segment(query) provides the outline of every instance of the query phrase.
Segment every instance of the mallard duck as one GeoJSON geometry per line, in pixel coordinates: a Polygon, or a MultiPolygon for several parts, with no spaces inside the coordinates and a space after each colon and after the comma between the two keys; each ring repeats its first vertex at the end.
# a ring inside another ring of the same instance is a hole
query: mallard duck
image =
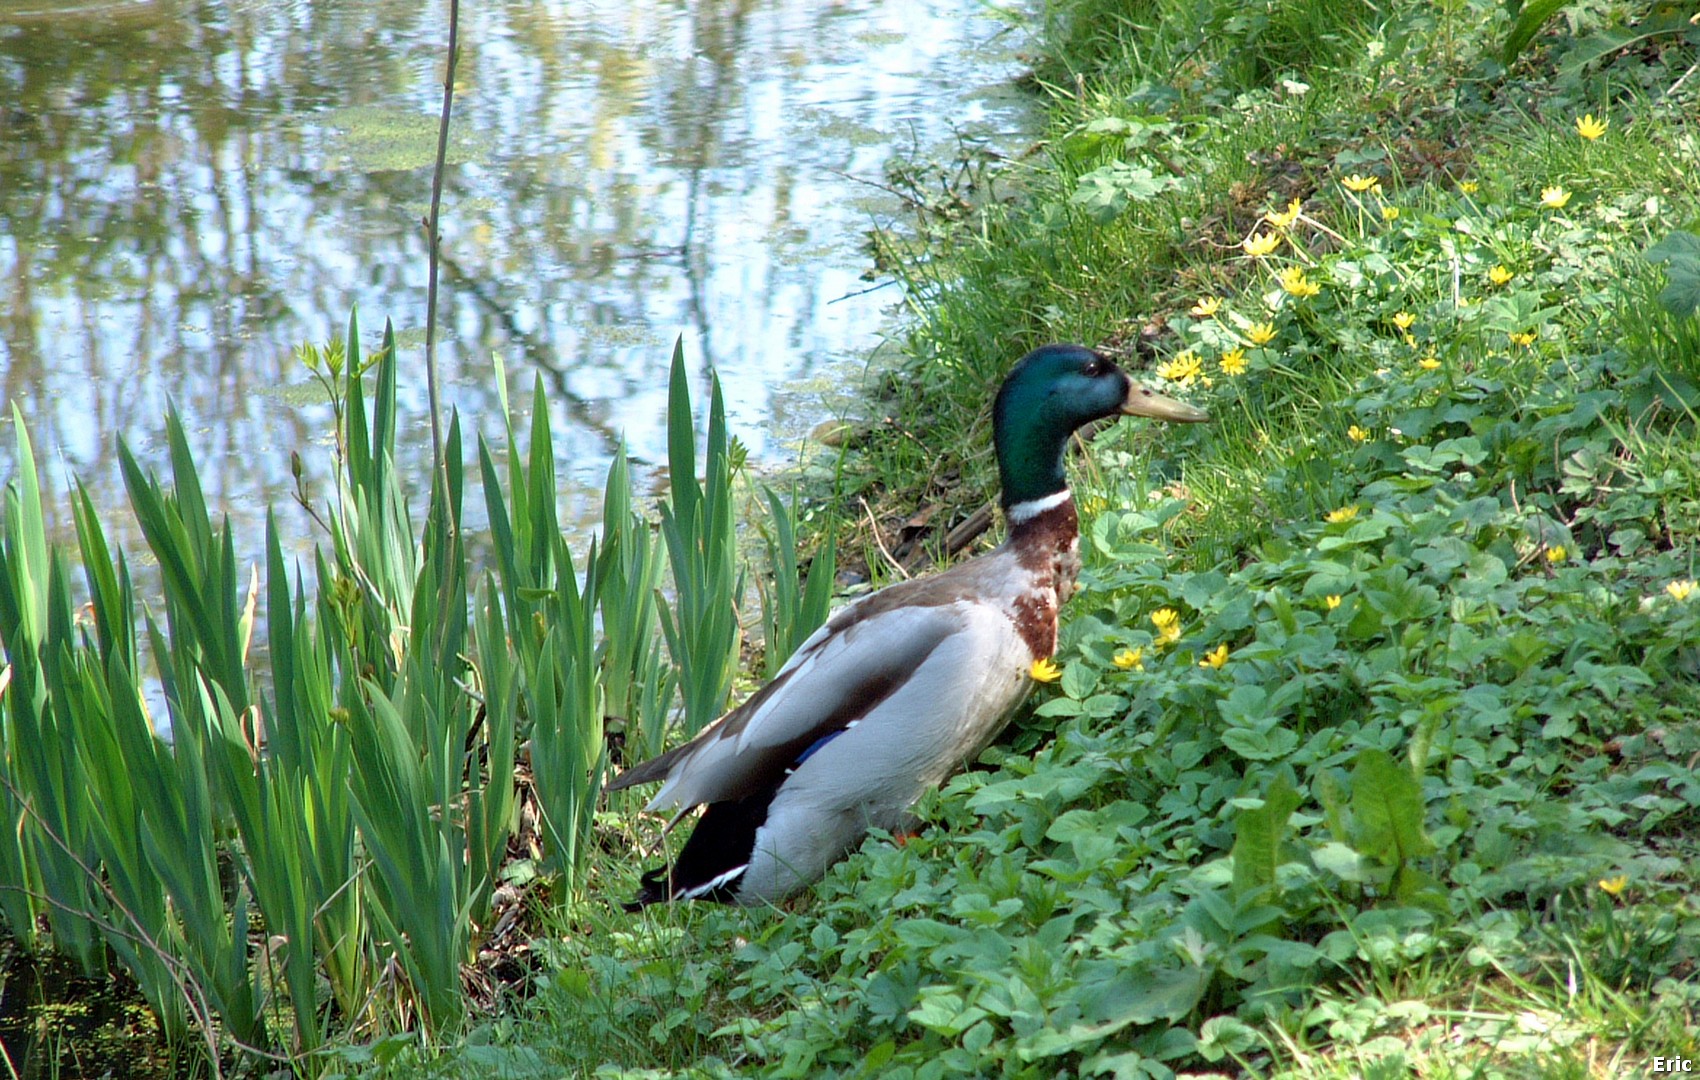
{"type": "Polygon", "coordinates": [[[705,898],[747,905],[776,902],[815,881],[874,827],[896,831],[905,824],[911,803],[987,746],[1028,690],[1034,661],[1053,655],[1060,611],[1079,573],[1077,515],[1063,469],[1068,439],[1085,424],[1120,413],[1189,424],[1207,419],[1205,412],[1141,387],[1101,353],[1077,345],[1045,345],[1021,359],[1006,377],[993,404],[994,443],[1009,537],[997,549],[934,574],[893,584],[842,607],[803,644],[768,684],[685,744],[628,769],[606,786],[612,791],[664,780],[645,809],[677,811],[670,828],[694,806],[707,806],[674,863],[648,871],[629,910],[658,901],[705,898]]]}

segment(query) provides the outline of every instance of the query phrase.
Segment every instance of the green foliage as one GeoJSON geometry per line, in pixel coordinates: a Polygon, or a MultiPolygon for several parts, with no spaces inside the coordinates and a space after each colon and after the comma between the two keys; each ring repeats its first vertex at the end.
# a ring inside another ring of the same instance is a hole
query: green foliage
{"type": "MultiPolygon", "coordinates": [[[[112,552],[91,501],[79,487],[72,502],[91,619],[77,613],[64,552],[48,541],[32,446],[19,422],[19,467],[0,528],[0,643],[6,655],[0,763],[0,918],[28,946],[57,948],[97,972],[113,958],[132,973],[171,1037],[286,1051],[311,1072],[328,1038],[356,1031],[456,1031],[464,1017],[462,970],[477,948],[518,822],[515,757],[527,745],[545,862],[566,898],[582,893],[606,758],[602,724],[608,701],[618,702],[630,727],[659,748],[678,688],[673,664],[693,676],[731,670],[739,623],[728,440],[717,394],[710,423],[708,483],[680,481],[663,513],[669,541],[691,565],[682,578],[714,593],[677,599],[676,656],[664,652],[658,627],[664,552],[632,505],[628,468],[618,460],[607,477],[604,529],[578,565],[556,518],[553,444],[541,382],[533,396],[527,451],[521,452],[506,401],[507,474],[482,439],[478,448],[494,569],[472,598],[461,531],[462,447],[455,421],[418,531],[393,456],[397,373],[393,333],[367,358],[353,317],[345,341],[301,350],[302,361],[327,387],[337,422],[338,491],[327,506],[300,501],[329,534],[331,550],[315,554],[316,591],[285,563],[275,522],[268,522],[265,586],[238,573],[229,526],[211,517],[181,423],[167,416],[171,484],[146,473],[121,445],[121,465],[137,521],[159,568],[164,614],[138,612],[124,554],[112,552]],[[149,679],[162,687],[167,716],[149,715],[149,679]],[[258,628],[265,634],[264,663],[249,657],[258,628]]],[[[777,637],[804,635],[825,616],[831,548],[802,585],[790,509],[770,498],[784,561],[771,614],[777,637]]],[[[675,465],[692,477],[692,418],[676,353],[675,465]]],[[[699,709],[726,693],[696,690],[699,709]]]]}
{"type": "Polygon", "coordinates": [[[1082,175],[1073,201],[1086,209],[1095,220],[1107,224],[1117,217],[1132,203],[1146,201],[1178,185],[1179,181],[1172,177],[1158,177],[1149,167],[1121,162],[1113,162],[1082,175]]]}
{"type": "Polygon", "coordinates": [[[1407,902],[1417,899],[1419,891],[1434,882],[1416,868],[1421,857],[1435,853],[1435,846],[1423,829],[1425,810],[1419,784],[1408,768],[1399,765],[1383,750],[1372,748],[1361,751],[1352,774],[1353,846],[1357,852],[1380,862],[1393,871],[1387,888],[1394,897],[1407,902]]]}
{"type": "MultiPolygon", "coordinates": [[[[348,726],[338,721],[329,624],[313,625],[300,584],[292,591],[275,522],[267,517],[267,629],[271,657],[273,699],[260,701],[270,752],[258,761],[256,798],[239,803],[239,820],[244,827],[245,851],[257,901],[267,925],[289,942],[314,942],[313,948],[290,948],[282,957],[283,977],[292,1001],[316,1001],[319,963],[339,1012],[356,1016],[369,991],[371,978],[363,948],[368,932],[359,890],[348,888],[358,877],[353,804],[345,780],[352,767],[348,726]]],[[[308,1049],[321,1041],[322,1027],[317,1009],[295,1010],[298,1045],[308,1049]]]]}
{"type": "Polygon", "coordinates": [[[1234,844],[1231,854],[1233,865],[1232,893],[1238,898],[1260,890],[1273,889],[1277,883],[1277,871],[1287,860],[1283,848],[1289,836],[1288,820],[1301,801],[1287,776],[1279,773],[1266,792],[1261,805],[1243,808],[1237,817],[1234,844]]]}
{"type": "Polygon", "coordinates": [[[1514,63],[1536,34],[1552,15],[1570,5],[1570,0],[1533,0],[1533,2],[1513,8],[1514,22],[1502,48],[1503,62],[1508,66],[1514,63]]]}
{"type": "MultiPolygon", "coordinates": [[[[1080,0],[1051,10],[1054,135],[1026,172],[1026,203],[993,206],[948,248],[900,269],[919,311],[895,429],[929,436],[874,445],[844,466],[850,497],[960,474],[963,504],[986,496],[985,393],[1019,350],[1044,339],[1145,340],[1169,389],[1208,403],[1216,423],[1180,431],[1124,423],[1101,436],[1078,478],[1086,569],[1057,653],[1064,672],[1000,745],[918,808],[929,828],[903,845],[876,836],[791,911],[653,908],[634,918],[569,902],[527,1015],[484,1022],[433,1068],[449,1075],[1169,1076],[1181,1071],[1332,1076],[1587,1070],[1595,1050],[1625,1064],[1693,1045],[1700,942],[1694,839],[1700,796],[1700,336],[1693,314],[1693,35],[1613,4],[1576,5],[1572,36],[1504,68],[1505,8],[1484,2],[1369,5],[1080,0]],[[1587,138],[1574,125],[1584,110],[1614,121],[1587,138]]],[[[93,623],[78,620],[65,556],[48,544],[26,435],[0,535],[0,642],[7,654],[0,911],[12,933],[131,970],[173,1031],[240,1032],[305,1051],[354,1028],[375,1037],[335,1060],[400,1076],[431,1067],[399,1027],[457,1030],[457,969],[476,944],[517,809],[509,761],[527,743],[560,896],[620,894],[631,856],[599,857],[593,827],[631,826],[619,811],[594,819],[604,713],[618,718],[634,757],[663,746],[676,693],[691,733],[726,702],[740,642],[732,444],[713,385],[701,475],[682,354],[674,350],[669,438],[672,485],[658,542],[632,507],[624,466],[611,471],[599,544],[576,567],[553,514],[553,448],[539,395],[526,450],[479,448],[495,570],[473,590],[465,579],[456,467],[437,478],[419,537],[389,460],[395,383],[385,351],[368,415],[355,335],[306,357],[333,389],[346,472],[311,602],[270,537],[264,615],[273,679],[254,680],[247,642],[262,620],[203,504],[174,426],[172,486],[125,471],[166,585],[164,613],[138,641],[131,585],[84,497],[74,507],[93,623]],[[149,662],[165,687],[175,741],[155,737],[138,680],[149,662]],[[272,944],[248,949],[251,920],[272,944]]],[[[769,494],[762,624],[775,666],[824,614],[830,540],[802,585],[795,510],[769,494]]]]}
{"type": "Polygon", "coordinates": [[[789,505],[770,489],[764,491],[767,515],[763,532],[771,575],[757,578],[761,601],[765,670],[768,677],[773,677],[801,644],[826,620],[831,603],[836,564],[836,537],[829,531],[811,560],[806,575],[802,569],[796,534],[795,496],[789,505]]]}
{"type": "MultiPolygon", "coordinates": [[[[483,639],[484,649],[513,654],[493,659],[507,688],[499,707],[507,722],[530,737],[532,764],[550,867],[563,873],[570,890],[578,888],[591,821],[605,763],[603,687],[595,636],[599,559],[593,542],[582,583],[556,517],[554,452],[542,382],[539,378],[534,388],[528,464],[516,450],[509,454],[511,506],[505,503],[491,449],[481,444],[480,454],[493,536],[497,541],[500,593],[486,587],[485,605],[491,625],[483,639]]],[[[629,531],[629,490],[613,500],[612,510],[621,516],[610,531],[629,531]]],[[[630,643],[637,633],[622,624],[621,658],[632,664],[644,657],[630,643]]],[[[628,483],[623,467],[609,482],[628,483]]],[[[510,423],[508,446],[518,445],[510,423]]],[[[615,540],[616,555],[631,555],[615,540]]]]}
{"type": "Polygon", "coordinates": [[[666,553],[663,545],[655,541],[648,521],[632,509],[629,473],[622,447],[610,468],[604,493],[602,543],[597,564],[595,588],[602,632],[601,659],[607,715],[620,720],[627,735],[627,760],[636,760],[663,746],[676,689],[677,674],[667,658],[659,627],[659,591],[666,553]]]}
{"type": "Polygon", "coordinates": [[[1676,5],[1609,4],[1598,1],[1577,3],[1573,0],[1535,0],[1527,5],[1511,0],[1506,4],[1514,19],[1501,51],[1502,62],[1507,66],[1514,64],[1552,16],[1562,11],[1566,12],[1575,38],[1566,49],[1564,69],[1573,73],[1610,55],[1660,36],[1692,35],[1694,25],[1690,20],[1691,13],[1676,5]]]}
{"type": "MultiPolygon", "coordinates": [[[[876,443],[844,465],[852,496],[907,491],[959,471],[963,506],[986,497],[985,391],[1025,346],[1059,338],[1141,344],[1161,361],[1141,375],[1210,407],[1215,423],[1185,430],[1118,424],[1075,470],[1086,567],[1057,655],[1064,671],[1004,741],[919,808],[930,828],[900,845],[877,836],[786,912],[666,909],[592,925],[562,949],[536,1009],[489,1041],[541,1053],[548,1066],[618,1075],[1169,1076],[1180,1073],[1317,1076],[1586,1074],[1593,1059],[1627,1066],[1695,1042],[1700,920],[1694,901],[1700,736],[1700,376],[1693,317],[1658,295],[1685,278],[1682,239],[1643,248],[1695,221],[1692,50],[1599,57],[1563,73],[1532,49],[1511,76],[1500,65],[1506,14],[1501,4],[1283,5],[1085,0],[1049,10],[1052,127],[1043,160],[1017,167],[1029,193],[902,272],[917,304],[895,430],[929,434],[876,443]],[[1117,176],[1178,179],[1116,201],[1117,176]],[[1241,244],[1261,231],[1279,236],[1274,250],[1254,259],[1241,244]],[[1583,111],[1612,120],[1597,139],[1576,129],[1583,111]]],[[[436,1067],[466,1076],[474,1059],[450,1053],[436,1067]]]]}
{"type": "Polygon", "coordinates": [[[1675,231],[1647,250],[1646,257],[1652,262],[1665,264],[1668,282],[1658,299],[1671,314],[1680,320],[1695,317],[1700,311],[1700,237],[1691,232],[1675,231]]]}
{"type": "Polygon", "coordinates": [[[4,532],[0,537],[0,642],[10,658],[4,704],[6,742],[17,749],[4,760],[5,808],[19,828],[0,841],[0,860],[9,874],[4,892],[4,913],[27,944],[35,940],[38,919],[46,918],[62,951],[90,971],[102,960],[96,931],[79,914],[99,904],[98,890],[81,868],[92,860],[86,803],[76,795],[85,788],[72,734],[49,700],[49,659],[59,652],[74,627],[63,557],[48,546],[32,447],[15,406],[13,416],[20,463],[19,476],[7,487],[4,532]]]}
{"type": "MultiPolygon", "coordinates": [[[[741,631],[736,609],[744,591],[744,578],[738,563],[732,490],[732,463],[723,402],[717,378],[711,378],[704,479],[698,479],[694,423],[681,339],[674,346],[669,388],[669,496],[660,506],[662,534],[666,542],[674,585],[673,597],[661,606],[662,624],[683,700],[682,731],[693,736],[724,711],[740,651],[741,631]]],[[[659,746],[644,746],[645,754],[658,750],[659,746]]]]}

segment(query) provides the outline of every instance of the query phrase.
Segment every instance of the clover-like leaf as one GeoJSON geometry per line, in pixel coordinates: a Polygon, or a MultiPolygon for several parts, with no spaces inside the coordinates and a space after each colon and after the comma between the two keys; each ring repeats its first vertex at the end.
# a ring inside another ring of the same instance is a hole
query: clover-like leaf
{"type": "Polygon", "coordinates": [[[1700,311],[1700,236],[1684,231],[1674,231],[1645,252],[1648,261],[1666,264],[1667,284],[1659,295],[1659,301],[1668,310],[1679,318],[1686,318],[1700,311]]]}

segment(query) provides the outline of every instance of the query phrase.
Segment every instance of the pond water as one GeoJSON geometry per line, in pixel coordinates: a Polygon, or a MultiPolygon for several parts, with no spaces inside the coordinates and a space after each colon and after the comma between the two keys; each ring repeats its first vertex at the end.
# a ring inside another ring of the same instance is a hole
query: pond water
{"type": "MultiPolygon", "coordinates": [[[[858,385],[898,295],[865,279],[867,228],[903,221],[900,202],[875,186],[891,154],[949,155],[958,140],[1019,146],[1030,107],[1009,81],[1021,71],[1019,22],[982,0],[529,0],[465,5],[445,201],[439,350],[446,397],[472,433],[500,434],[493,354],[502,356],[513,401],[523,404],[540,374],[553,405],[565,522],[590,516],[610,456],[623,434],[646,482],[659,481],[670,345],[682,334],[701,402],[710,364],[722,375],[733,428],[760,464],[788,463],[801,436],[858,385]]],[[[28,426],[49,487],[55,532],[69,541],[68,478],[81,478],[145,587],[152,576],[118,476],[116,439],[123,437],[145,466],[165,472],[164,414],[173,404],[183,418],[210,502],[232,517],[244,561],[261,556],[265,507],[276,507],[286,546],[300,554],[320,538],[291,499],[290,452],[299,451],[317,497],[328,494],[331,411],[293,355],[298,344],[338,336],[358,303],[369,349],[388,316],[404,344],[400,465],[424,489],[430,442],[422,359],[426,266],[423,232],[441,91],[446,5],[384,0],[0,0],[0,390],[28,426]]],[[[141,1069],[122,1041],[132,1035],[97,1009],[52,1004],[87,995],[60,972],[5,997],[0,1036],[22,1076],[56,1075],[69,1059],[113,1044],[120,1073],[170,1075],[170,1067],[141,1069]]],[[[0,423],[0,481],[17,471],[9,408],[0,423]]]]}
{"type": "MultiPolygon", "coordinates": [[[[898,293],[867,280],[866,229],[902,219],[900,203],[874,185],[892,153],[936,153],[962,139],[1012,145],[1029,119],[1011,78],[1021,70],[1019,21],[980,0],[532,0],[462,5],[462,41],[444,205],[439,350],[445,405],[458,408],[471,436],[500,434],[492,353],[502,356],[516,405],[541,374],[553,406],[565,522],[590,513],[610,454],[623,434],[641,467],[663,461],[667,363],[674,338],[682,334],[701,398],[709,364],[722,376],[733,428],[759,463],[787,462],[799,437],[834,408],[831,389],[855,387],[898,293]]],[[[126,508],[114,444],[121,435],[147,466],[165,470],[164,414],[171,404],[182,414],[210,501],[234,517],[239,554],[258,557],[268,503],[296,551],[318,538],[291,500],[290,451],[300,450],[315,495],[328,494],[330,410],[293,354],[297,344],[339,336],[357,303],[368,348],[389,317],[403,342],[401,468],[425,482],[430,443],[422,349],[427,268],[423,235],[440,94],[447,4],[354,0],[0,0],[0,384],[29,427],[67,530],[66,477],[80,477],[132,559],[144,549],[126,508]]],[[[15,472],[13,436],[0,432],[0,480],[15,472]]]]}

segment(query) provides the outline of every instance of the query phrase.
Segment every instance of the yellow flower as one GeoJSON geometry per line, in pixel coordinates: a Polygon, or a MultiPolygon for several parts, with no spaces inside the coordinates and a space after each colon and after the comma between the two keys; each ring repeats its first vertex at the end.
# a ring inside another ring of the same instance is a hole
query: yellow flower
{"type": "Polygon", "coordinates": [[[1043,683],[1055,682],[1061,675],[1061,669],[1049,658],[1042,658],[1034,659],[1029,669],[1029,675],[1035,681],[1043,683]]]}
{"type": "Polygon", "coordinates": [[[1567,549],[1562,545],[1552,545],[1547,548],[1545,552],[1545,557],[1548,563],[1553,564],[1557,564],[1563,562],[1567,557],[1567,549]]]}
{"type": "Polygon", "coordinates": [[[1285,211],[1277,212],[1273,211],[1266,213],[1265,220],[1277,229],[1285,229],[1291,226],[1297,219],[1301,210],[1301,201],[1295,198],[1289,204],[1285,211]]]}
{"type": "Polygon", "coordinates": [[[1325,596],[1324,601],[1325,605],[1328,610],[1335,610],[1342,604],[1342,596],[1335,594],[1325,596]]]}
{"type": "Polygon", "coordinates": [[[1354,173],[1343,178],[1341,182],[1349,190],[1355,193],[1361,193],[1378,188],[1380,184],[1378,179],[1371,177],[1367,177],[1354,173]]]}
{"type": "Polygon", "coordinates": [[[1479,183],[1472,181],[1462,181],[1459,186],[1461,192],[1465,194],[1473,194],[1477,192],[1479,188],[1479,183]]]}
{"type": "Polygon", "coordinates": [[[1591,113],[1578,118],[1576,125],[1577,133],[1586,140],[1593,141],[1604,135],[1609,126],[1609,118],[1596,119],[1591,113]]]}
{"type": "Polygon", "coordinates": [[[1242,246],[1245,252],[1250,256],[1260,258],[1268,255],[1275,251],[1280,242],[1279,235],[1272,233],[1255,233],[1244,240],[1242,246]]]}
{"type": "Polygon", "coordinates": [[[1201,318],[1211,317],[1217,314],[1221,306],[1220,298],[1212,296],[1202,298],[1190,309],[1189,314],[1201,318]]]}
{"type": "Polygon", "coordinates": [[[1497,264],[1488,271],[1488,279],[1493,286],[1502,286],[1514,279],[1514,274],[1502,264],[1497,264]]]}
{"type": "Polygon", "coordinates": [[[1570,199],[1571,195],[1560,186],[1544,187],[1541,192],[1541,202],[1543,206],[1552,209],[1562,209],[1570,199]]]}
{"type": "Polygon", "coordinates": [[[1157,373],[1164,378],[1188,386],[1201,375],[1202,366],[1199,357],[1192,350],[1187,349],[1157,367],[1157,373]]]}
{"type": "Polygon", "coordinates": [[[1426,370],[1435,370],[1442,366],[1440,361],[1436,358],[1431,356],[1418,361],[1418,366],[1426,370]]]}
{"type": "Polygon", "coordinates": [[[1158,633],[1158,646],[1172,644],[1182,636],[1178,613],[1170,608],[1162,608],[1151,614],[1150,619],[1158,633]]]}
{"type": "Polygon", "coordinates": [[[1380,209],[1383,220],[1390,223],[1397,220],[1400,215],[1400,211],[1398,207],[1390,206],[1384,206],[1380,209]]]}
{"type": "Polygon", "coordinates": [[[1350,505],[1328,512],[1325,516],[1326,521],[1333,524],[1348,522],[1356,519],[1359,513],[1359,507],[1355,505],[1350,505]]]}
{"type": "Polygon", "coordinates": [[[1667,584],[1665,591],[1675,600],[1679,602],[1686,601],[1695,590],[1697,584],[1695,580],[1690,579],[1686,580],[1676,580],[1667,584]]]}
{"type": "Polygon", "coordinates": [[[1410,327],[1414,324],[1415,316],[1407,311],[1401,311],[1392,316],[1392,321],[1400,331],[1408,331],[1410,327]]]}
{"type": "Polygon", "coordinates": [[[1247,337],[1253,345],[1262,346],[1273,340],[1276,335],[1276,331],[1272,323],[1262,322],[1251,326],[1247,331],[1247,337]]]}
{"type": "Polygon", "coordinates": [[[1603,878],[1597,881],[1598,887],[1612,896],[1618,896],[1624,891],[1628,883],[1628,876],[1621,874],[1610,878],[1603,878]]]}
{"type": "Polygon", "coordinates": [[[1143,648],[1135,647],[1120,650],[1113,656],[1112,661],[1117,668],[1124,670],[1132,669],[1144,671],[1143,656],[1143,648]]]}
{"type": "Polygon", "coordinates": [[[1281,272],[1279,279],[1282,288],[1289,293],[1300,298],[1315,296],[1320,292],[1320,286],[1308,278],[1304,268],[1292,265],[1281,272]]]}
{"type": "Polygon", "coordinates": [[[1354,442],[1362,442],[1367,441],[1370,437],[1370,432],[1353,423],[1347,430],[1347,435],[1350,440],[1354,442]]]}
{"type": "Polygon", "coordinates": [[[1205,658],[1199,662],[1199,666],[1215,669],[1219,669],[1225,665],[1229,655],[1229,649],[1227,643],[1222,643],[1215,649],[1205,654],[1205,658]]]}
{"type": "Polygon", "coordinates": [[[1247,369],[1244,348],[1236,347],[1225,352],[1219,359],[1219,367],[1223,374],[1234,376],[1243,374],[1247,369]]]}
{"type": "Polygon", "coordinates": [[[1513,344],[1527,347],[1533,344],[1537,337],[1536,332],[1521,332],[1523,333],[1513,332],[1508,335],[1513,344]]]}

